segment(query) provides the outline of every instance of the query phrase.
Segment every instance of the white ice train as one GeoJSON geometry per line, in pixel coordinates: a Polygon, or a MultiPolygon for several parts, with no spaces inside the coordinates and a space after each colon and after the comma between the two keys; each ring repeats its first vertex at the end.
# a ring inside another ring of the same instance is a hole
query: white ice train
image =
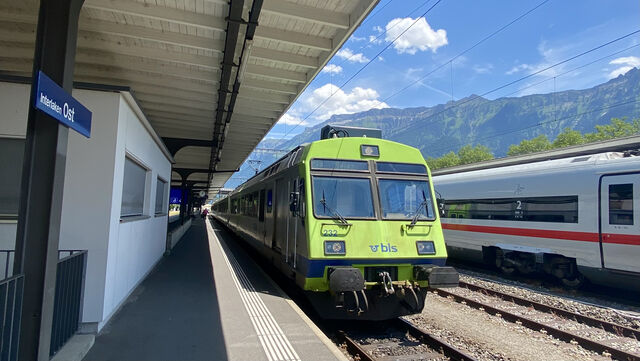
{"type": "Polygon", "coordinates": [[[525,274],[540,270],[556,277],[564,284],[576,288],[586,279],[596,284],[628,289],[640,290],[640,156],[610,152],[604,153],[450,174],[433,177],[434,187],[441,198],[442,224],[449,257],[480,261],[495,265],[507,273],[518,271],[525,274]]]}

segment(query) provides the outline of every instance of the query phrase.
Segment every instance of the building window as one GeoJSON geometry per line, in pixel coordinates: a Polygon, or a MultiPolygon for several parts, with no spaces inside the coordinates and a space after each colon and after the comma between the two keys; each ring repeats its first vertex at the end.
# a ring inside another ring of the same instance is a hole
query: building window
{"type": "Polygon", "coordinates": [[[544,222],[567,223],[578,223],[578,196],[551,196],[545,197],[501,198],[490,199],[444,200],[444,218],[457,218],[514,221],[544,222]]]}
{"type": "Polygon", "coordinates": [[[167,188],[167,182],[159,178],[157,178],[156,196],[155,201],[155,215],[166,214],[165,204],[165,200],[167,191],[166,186],[167,188]]]}
{"type": "Polygon", "coordinates": [[[123,189],[121,207],[121,217],[139,216],[144,214],[144,209],[146,177],[147,170],[129,158],[125,158],[124,174],[123,189]]]}
{"type": "Polygon", "coordinates": [[[21,179],[23,158],[25,139],[5,138],[0,138],[0,219],[17,219],[21,187],[21,179]]]}
{"type": "Polygon", "coordinates": [[[634,225],[633,214],[633,184],[617,184],[615,185],[609,185],[609,224],[614,225],[634,225]]]}

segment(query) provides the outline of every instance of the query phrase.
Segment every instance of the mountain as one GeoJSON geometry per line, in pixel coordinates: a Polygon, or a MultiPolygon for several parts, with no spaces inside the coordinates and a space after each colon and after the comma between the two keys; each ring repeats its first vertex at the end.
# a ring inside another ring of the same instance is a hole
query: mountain
{"type": "MultiPolygon", "coordinates": [[[[613,117],[627,117],[631,119],[640,116],[640,69],[634,68],[625,74],[589,89],[564,91],[546,94],[536,94],[519,97],[505,97],[492,100],[475,95],[431,107],[373,109],[361,113],[334,115],[326,121],[309,128],[286,142],[272,139],[264,139],[257,148],[290,149],[300,144],[318,140],[321,128],[327,124],[378,128],[382,130],[383,138],[410,145],[420,149],[424,157],[438,157],[450,151],[455,151],[467,144],[483,144],[490,148],[496,157],[505,156],[509,145],[544,134],[552,140],[566,127],[584,132],[592,132],[595,125],[608,124],[613,117]]],[[[261,169],[275,161],[281,154],[254,152],[249,158],[261,161],[261,169]]],[[[226,186],[235,187],[254,173],[250,167],[243,166],[239,176],[246,178],[231,182],[226,186]]]]}

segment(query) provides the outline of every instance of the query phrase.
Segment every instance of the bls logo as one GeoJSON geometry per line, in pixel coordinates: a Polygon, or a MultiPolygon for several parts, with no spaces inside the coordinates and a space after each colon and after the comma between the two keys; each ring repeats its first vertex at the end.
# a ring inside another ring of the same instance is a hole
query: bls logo
{"type": "Polygon", "coordinates": [[[371,245],[369,246],[372,252],[378,252],[379,249],[381,253],[397,252],[397,247],[393,246],[389,243],[385,244],[382,243],[378,245],[371,245]]]}

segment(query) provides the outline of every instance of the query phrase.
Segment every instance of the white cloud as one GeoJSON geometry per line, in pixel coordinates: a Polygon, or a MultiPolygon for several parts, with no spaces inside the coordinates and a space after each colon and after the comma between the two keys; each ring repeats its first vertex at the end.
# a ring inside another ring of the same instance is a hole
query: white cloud
{"type": "Polygon", "coordinates": [[[613,60],[608,64],[617,65],[622,65],[617,68],[609,73],[608,76],[610,78],[614,78],[624,74],[635,67],[640,67],[640,57],[629,56],[627,57],[621,57],[613,60]]]}
{"type": "Polygon", "coordinates": [[[379,33],[381,33],[385,30],[381,27],[379,26],[375,26],[374,25],[373,30],[379,33]]]}
{"type": "Polygon", "coordinates": [[[425,18],[421,16],[418,20],[410,18],[397,18],[390,21],[386,26],[386,31],[385,40],[390,42],[399,37],[394,43],[394,47],[400,55],[403,53],[414,54],[418,51],[423,51],[430,50],[435,53],[438,48],[448,44],[446,30],[440,29],[434,31],[427,22],[425,18]]]}
{"type": "Polygon", "coordinates": [[[473,66],[473,70],[478,74],[484,74],[491,73],[494,67],[493,65],[489,63],[490,64],[481,65],[477,64],[473,66]]]}
{"type": "Polygon", "coordinates": [[[278,120],[277,124],[288,125],[292,125],[307,126],[308,122],[304,121],[300,118],[296,116],[292,115],[288,113],[286,113],[278,120]]]}
{"type": "Polygon", "coordinates": [[[516,66],[515,66],[508,71],[507,70],[506,75],[511,75],[522,71],[527,70],[532,68],[532,66],[528,64],[521,64],[516,66]]]}
{"type": "Polygon", "coordinates": [[[381,44],[383,41],[384,40],[380,37],[378,37],[371,35],[369,36],[369,40],[368,42],[372,44],[381,44]]]}
{"type": "Polygon", "coordinates": [[[341,66],[333,64],[328,64],[323,68],[321,72],[325,73],[336,74],[341,73],[343,69],[341,66]]]}
{"type": "Polygon", "coordinates": [[[344,48],[337,52],[336,55],[337,56],[351,62],[365,63],[369,61],[369,59],[361,53],[354,53],[348,48],[344,48]]]}
{"type": "Polygon", "coordinates": [[[389,107],[387,104],[379,100],[380,95],[374,89],[357,87],[353,88],[351,92],[346,93],[337,86],[329,83],[321,87],[314,90],[312,94],[305,101],[308,106],[314,109],[322,104],[318,110],[318,114],[314,117],[319,120],[325,120],[335,114],[350,114],[375,108],[380,109],[389,107]],[[330,100],[325,100],[330,97],[331,96],[330,100]]]}
{"type": "Polygon", "coordinates": [[[365,37],[360,37],[353,35],[349,38],[349,40],[357,42],[362,41],[364,41],[368,39],[365,37]]]}

